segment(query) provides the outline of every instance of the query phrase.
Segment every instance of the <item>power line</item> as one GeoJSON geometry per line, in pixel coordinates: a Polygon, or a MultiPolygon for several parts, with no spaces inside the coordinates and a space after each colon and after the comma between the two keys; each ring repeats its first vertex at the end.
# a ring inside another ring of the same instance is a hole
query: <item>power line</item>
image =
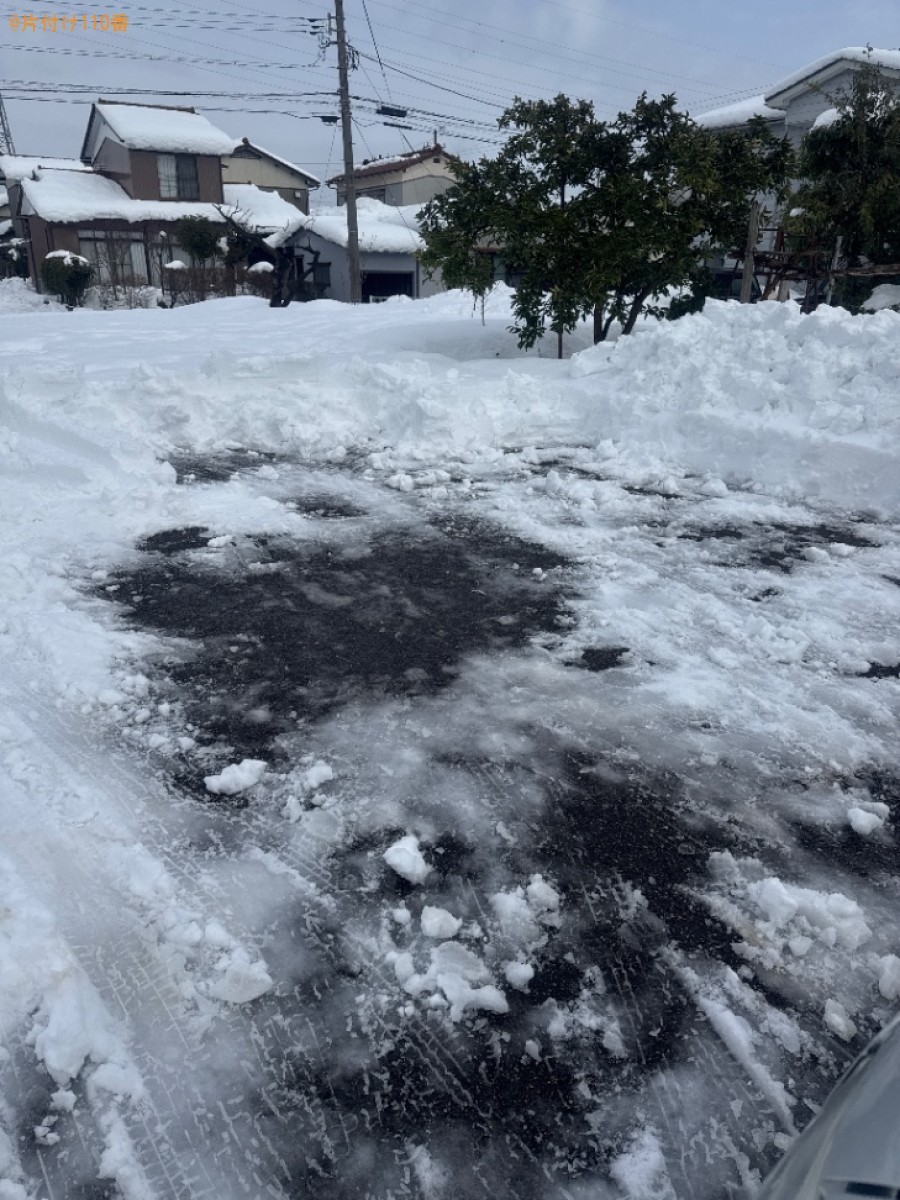
{"type": "Polygon", "coordinates": [[[388,95],[390,98],[390,86],[386,74],[370,17],[366,0],[362,0],[363,9],[375,52],[377,60],[383,76],[388,95]]]}

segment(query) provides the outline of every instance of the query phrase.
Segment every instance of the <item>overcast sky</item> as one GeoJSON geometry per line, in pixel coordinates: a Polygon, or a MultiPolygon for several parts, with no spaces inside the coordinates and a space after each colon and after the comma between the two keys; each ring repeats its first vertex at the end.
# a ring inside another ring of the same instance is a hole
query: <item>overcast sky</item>
{"type": "MultiPolygon", "coordinates": [[[[468,158],[496,151],[496,119],[513,96],[548,99],[560,92],[593,100],[601,117],[632,106],[637,94],[676,92],[682,107],[695,114],[761,92],[799,67],[846,45],[898,46],[898,0],[552,0],[455,0],[452,7],[423,0],[364,0],[345,0],[349,37],[361,58],[350,84],[356,98],[356,160],[393,154],[429,143],[434,128],[444,145],[468,158]],[[387,126],[374,109],[382,102],[409,108],[404,130],[387,126]]],[[[150,0],[70,4],[53,0],[31,0],[26,7],[5,9],[0,46],[0,77],[17,152],[78,157],[91,97],[145,88],[142,100],[195,105],[232,135],[247,136],[323,178],[341,169],[340,129],[317,118],[336,111],[336,50],[321,47],[309,19],[324,18],[334,6],[307,0],[150,0]],[[118,12],[128,17],[128,32],[93,31],[93,17],[118,12]],[[36,14],[38,29],[11,29],[10,16],[36,14]],[[57,17],[57,31],[41,31],[41,16],[57,17]],[[64,28],[62,18],[77,18],[78,29],[64,28]],[[81,96],[61,88],[84,88],[81,96]],[[192,93],[174,98],[161,92],[192,93]]],[[[324,188],[313,194],[313,206],[333,203],[333,195],[324,188]]]]}

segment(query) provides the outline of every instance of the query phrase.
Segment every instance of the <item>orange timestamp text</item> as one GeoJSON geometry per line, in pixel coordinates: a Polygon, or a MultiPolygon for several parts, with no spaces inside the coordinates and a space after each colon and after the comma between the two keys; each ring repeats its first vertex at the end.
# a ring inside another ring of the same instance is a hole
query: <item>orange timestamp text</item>
{"type": "Polygon", "coordinates": [[[39,15],[29,13],[9,15],[9,28],[14,32],[74,32],[78,30],[87,30],[122,33],[127,32],[129,21],[127,15],[119,13],[114,14],[104,13],[62,15],[58,14],[43,14],[39,15]]]}

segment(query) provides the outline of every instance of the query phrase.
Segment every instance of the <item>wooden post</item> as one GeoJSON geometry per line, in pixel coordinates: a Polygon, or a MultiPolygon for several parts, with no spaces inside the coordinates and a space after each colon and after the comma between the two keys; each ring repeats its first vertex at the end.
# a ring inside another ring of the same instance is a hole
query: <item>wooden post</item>
{"type": "Polygon", "coordinates": [[[350,282],[350,303],[360,303],[362,298],[361,269],[358,236],[358,225],[352,139],[352,122],[348,75],[348,54],[344,19],[343,0],[335,0],[336,35],[338,55],[340,107],[343,145],[345,201],[347,213],[348,241],[347,247],[350,282]]]}
{"type": "Polygon", "coordinates": [[[753,283],[755,268],[755,255],[759,234],[759,228],[761,209],[760,201],[754,200],[751,209],[748,230],[748,238],[746,251],[744,259],[740,302],[745,305],[751,301],[753,283]]]}
{"type": "Polygon", "coordinates": [[[837,237],[829,275],[828,284],[826,292],[825,303],[830,306],[832,303],[834,288],[835,274],[839,266],[842,252],[843,242],[843,235],[838,235],[837,237]]]}

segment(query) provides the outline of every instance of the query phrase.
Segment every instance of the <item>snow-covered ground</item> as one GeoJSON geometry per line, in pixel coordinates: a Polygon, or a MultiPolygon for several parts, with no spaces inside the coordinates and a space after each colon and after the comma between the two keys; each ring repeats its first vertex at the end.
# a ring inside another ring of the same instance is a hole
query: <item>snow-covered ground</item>
{"type": "Polygon", "coordinates": [[[855,1053],[896,1010],[900,992],[899,750],[900,579],[900,316],[725,305],[598,349],[574,336],[567,361],[516,350],[503,292],[479,315],[460,294],[353,309],[327,301],[275,311],[248,297],[179,309],[68,313],[0,283],[0,817],[0,1200],[116,1195],[132,1200],[216,1197],[570,1197],[576,1200],[749,1197],[855,1053]]]}

